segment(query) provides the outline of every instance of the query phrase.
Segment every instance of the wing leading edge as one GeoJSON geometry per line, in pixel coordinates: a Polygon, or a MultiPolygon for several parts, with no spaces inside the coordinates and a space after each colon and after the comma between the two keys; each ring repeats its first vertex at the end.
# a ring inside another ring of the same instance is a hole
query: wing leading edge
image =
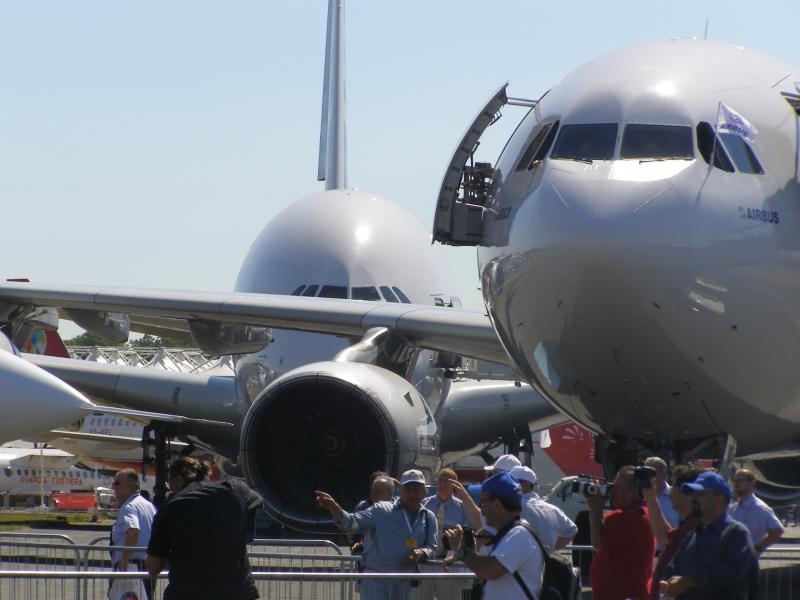
{"type": "Polygon", "coordinates": [[[8,305],[7,309],[41,306],[79,309],[179,319],[253,325],[357,337],[374,327],[386,327],[394,332],[408,345],[483,359],[507,365],[513,365],[500,342],[488,317],[481,313],[451,308],[363,301],[247,293],[209,293],[8,282],[0,284],[0,303],[8,305]]]}

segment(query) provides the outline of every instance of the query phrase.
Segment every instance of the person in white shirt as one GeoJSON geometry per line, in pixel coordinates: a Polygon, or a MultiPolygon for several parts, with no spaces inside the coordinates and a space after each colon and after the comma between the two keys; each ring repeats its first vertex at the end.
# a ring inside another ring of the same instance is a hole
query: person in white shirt
{"type": "Polygon", "coordinates": [[[486,580],[483,597],[492,600],[526,600],[530,597],[539,598],[541,593],[544,558],[541,548],[531,533],[523,525],[520,517],[522,491],[518,482],[507,472],[502,472],[484,481],[481,487],[480,504],[487,524],[498,530],[490,553],[485,556],[476,555],[473,548],[464,548],[462,531],[459,526],[444,533],[450,540],[451,547],[457,551],[458,557],[482,579],[486,580]]]}
{"type": "MultiPolygon", "coordinates": [[[[116,473],[112,484],[113,492],[120,505],[119,511],[111,533],[112,545],[120,547],[147,547],[150,540],[153,519],[156,512],[154,505],[140,495],[139,488],[139,480],[138,473],[132,469],[124,469],[116,473]]],[[[113,571],[144,571],[146,551],[114,550],[112,554],[113,571]]],[[[152,594],[149,579],[143,579],[149,600],[152,594]]]]}
{"type": "Polygon", "coordinates": [[[739,469],[733,477],[733,488],[737,500],[731,504],[728,511],[731,518],[745,525],[750,532],[756,552],[761,553],[768,547],[781,539],[784,531],[780,522],[771,507],[755,496],[754,492],[756,481],[755,475],[747,469],[739,469]]]}
{"type": "Polygon", "coordinates": [[[512,469],[510,473],[518,482],[522,489],[522,518],[532,525],[542,541],[551,552],[565,547],[570,543],[577,533],[578,529],[574,522],[559,508],[544,501],[537,493],[537,478],[535,472],[527,466],[517,466],[512,469]]]}

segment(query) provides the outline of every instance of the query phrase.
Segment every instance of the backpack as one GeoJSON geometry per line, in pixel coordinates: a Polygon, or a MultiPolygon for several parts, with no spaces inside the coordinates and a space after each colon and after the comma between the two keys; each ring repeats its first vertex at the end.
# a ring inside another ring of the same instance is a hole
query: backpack
{"type": "MultiPolygon", "coordinates": [[[[519,524],[529,531],[541,548],[544,557],[542,590],[540,600],[578,600],[581,594],[580,570],[572,565],[571,560],[565,556],[555,551],[549,553],[547,548],[542,542],[536,532],[530,524],[523,520],[519,524]]],[[[518,573],[514,573],[515,578],[529,597],[530,593],[518,573]]]]}

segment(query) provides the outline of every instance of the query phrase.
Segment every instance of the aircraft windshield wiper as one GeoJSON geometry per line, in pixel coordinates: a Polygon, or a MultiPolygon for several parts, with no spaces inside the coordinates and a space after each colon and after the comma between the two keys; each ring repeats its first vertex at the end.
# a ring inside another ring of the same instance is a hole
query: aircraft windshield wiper
{"type": "Polygon", "coordinates": [[[639,163],[652,162],[658,161],[675,160],[693,160],[693,157],[683,156],[665,156],[667,157],[662,157],[644,158],[639,160],[639,163]]]}
{"type": "Polygon", "coordinates": [[[593,164],[593,159],[586,158],[580,157],[557,157],[569,160],[581,162],[588,164],[593,164]]]}

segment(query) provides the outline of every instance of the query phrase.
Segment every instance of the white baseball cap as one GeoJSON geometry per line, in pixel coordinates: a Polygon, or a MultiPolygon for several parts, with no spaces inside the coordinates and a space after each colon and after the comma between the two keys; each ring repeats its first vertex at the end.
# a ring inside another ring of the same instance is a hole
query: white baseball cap
{"type": "Polygon", "coordinates": [[[401,477],[400,482],[401,486],[414,483],[426,485],[425,477],[421,471],[412,469],[404,472],[401,477]]]}
{"type": "Polygon", "coordinates": [[[499,457],[493,465],[485,466],[484,471],[511,471],[516,466],[521,466],[521,463],[517,457],[513,455],[507,454],[499,457]]]}
{"type": "Polygon", "coordinates": [[[518,481],[525,481],[530,483],[533,485],[537,485],[537,477],[534,471],[530,468],[526,466],[515,466],[509,473],[518,481]]]}

